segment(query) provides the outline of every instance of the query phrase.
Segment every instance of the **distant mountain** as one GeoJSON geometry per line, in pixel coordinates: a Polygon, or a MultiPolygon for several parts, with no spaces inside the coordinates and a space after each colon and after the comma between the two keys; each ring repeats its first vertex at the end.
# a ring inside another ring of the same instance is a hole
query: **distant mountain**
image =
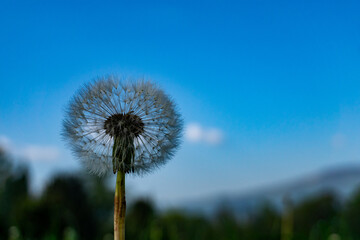
{"type": "Polygon", "coordinates": [[[358,188],[360,187],[360,165],[350,165],[327,169],[316,174],[309,175],[283,183],[262,188],[249,192],[237,194],[231,194],[205,198],[188,202],[182,205],[181,208],[187,211],[194,212],[200,212],[209,215],[213,214],[221,207],[225,207],[229,208],[239,217],[245,216],[248,213],[255,212],[262,203],[267,202],[272,204],[280,210],[282,209],[283,204],[283,200],[285,197],[289,199],[295,204],[305,198],[311,196],[331,191],[337,194],[341,199],[345,199],[358,188]]]}

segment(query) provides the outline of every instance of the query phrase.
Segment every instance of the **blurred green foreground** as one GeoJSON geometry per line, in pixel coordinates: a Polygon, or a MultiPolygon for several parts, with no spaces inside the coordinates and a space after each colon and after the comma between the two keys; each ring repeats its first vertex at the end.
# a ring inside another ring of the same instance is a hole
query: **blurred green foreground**
{"type": "MultiPolygon", "coordinates": [[[[130,240],[185,240],[190,239],[203,240],[230,240],[234,239],[263,240],[287,240],[322,239],[331,240],[360,239],[360,190],[345,202],[339,201],[335,195],[331,193],[313,197],[293,206],[289,204],[282,213],[277,210],[269,204],[264,204],[255,214],[249,214],[246,219],[239,220],[235,218],[230,208],[222,207],[214,216],[209,217],[172,210],[165,212],[160,212],[155,209],[152,203],[146,200],[140,200],[128,203],[126,222],[126,238],[130,240]]],[[[113,239],[113,191],[107,188],[105,180],[86,175],[82,176],[68,175],[56,176],[45,188],[41,195],[36,197],[29,194],[29,179],[26,167],[17,166],[15,171],[8,156],[0,150],[0,240],[30,239],[45,240],[69,240],[84,239],[109,240],[113,239]]]]}

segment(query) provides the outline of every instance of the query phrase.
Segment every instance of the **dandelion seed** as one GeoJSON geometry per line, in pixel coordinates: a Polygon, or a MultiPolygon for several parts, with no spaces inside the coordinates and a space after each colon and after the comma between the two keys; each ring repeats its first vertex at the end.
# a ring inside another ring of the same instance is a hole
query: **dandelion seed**
{"type": "Polygon", "coordinates": [[[182,122],[174,104],[166,94],[150,82],[139,81],[134,83],[127,82],[123,83],[113,77],[103,78],[86,85],[76,93],[69,105],[67,115],[64,121],[63,134],[77,156],[89,171],[98,175],[103,175],[111,170],[141,174],[148,172],[155,167],[162,165],[173,155],[178,146],[182,128],[182,122]],[[113,149],[117,138],[117,152],[125,152],[134,144],[134,152],[131,159],[117,158],[117,169],[113,169],[113,149]],[[99,156],[98,162],[89,158],[88,152],[93,153],[89,156],[99,156]],[[159,156],[157,161],[158,152],[155,148],[167,156],[159,156]],[[161,148],[173,149],[165,152],[161,148]],[[99,165],[95,164],[100,161],[99,165]]]}
{"type": "Polygon", "coordinates": [[[174,154],[179,145],[183,126],[182,121],[172,100],[160,89],[150,82],[142,81],[137,81],[133,83],[120,81],[114,77],[105,77],[83,86],[74,96],[70,102],[63,125],[63,135],[77,157],[90,172],[100,176],[110,172],[117,173],[117,178],[115,195],[114,234],[115,239],[124,239],[124,229],[119,229],[124,227],[125,208],[121,203],[125,204],[125,173],[143,174],[166,163],[174,154]]]}

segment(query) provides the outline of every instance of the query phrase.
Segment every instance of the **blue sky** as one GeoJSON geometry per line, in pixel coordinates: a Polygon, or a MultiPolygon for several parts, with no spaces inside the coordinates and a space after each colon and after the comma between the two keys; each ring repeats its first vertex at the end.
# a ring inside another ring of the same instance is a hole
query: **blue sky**
{"type": "Polygon", "coordinates": [[[35,186],[41,186],[47,177],[57,171],[71,171],[80,167],[61,140],[60,134],[64,108],[72,95],[83,83],[103,74],[122,74],[153,79],[172,96],[178,104],[188,130],[181,149],[171,162],[151,175],[140,178],[128,177],[128,191],[134,194],[152,194],[156,200],[174,202],[224,192],[237,192],[285,180],[327,167],[360,162],[360,3],[356,1],[191,1],[159,1],[153,2],[127,1],[1,1],[0,6],[0,138],[17,157],[28,158],[35,186]],[[190,138],[197,130],[201,138],[190,138]],[[207,138],[215,132],[215,142],[207,138]]]}

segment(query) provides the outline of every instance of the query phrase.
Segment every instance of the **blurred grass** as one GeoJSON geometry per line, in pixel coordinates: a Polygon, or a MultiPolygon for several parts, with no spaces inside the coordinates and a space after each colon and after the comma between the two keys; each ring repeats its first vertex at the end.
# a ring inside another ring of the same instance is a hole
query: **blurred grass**
{"type": "MultiPolygon", "coordinates": [[[[279,211],[269,203],[265,204],[255,213],[249,214],[246,219],[236,219],[231,209],[224,206],[220,208],[214,216],[208,217],[196,214],[185,213],[180,210],[169,210],[165,212],[159,212],[151,201],[142,199],[129,203],[126,219],[126,238],[133,240],[182,240],[186,239],[227,240],[237,239],[260,240],[291,240],[317,239],[336,240],[355,240],[360,239],[360,189],[347,202],[341,202],[335,194],[329,193],[315,196],[293,206],[288,200],[283,212],[279,211]]],[[[101,179],[84,174],[71,174],[54,176],[40,196],[32,196],[29,191],[29,176],[26,167],[12,166],[9,157],[1,150],[0,153],[0,240],[69,240],[92,239],[108,240],[113,239],[113,193],[105,184],[106,179],[101,179]]]]}

